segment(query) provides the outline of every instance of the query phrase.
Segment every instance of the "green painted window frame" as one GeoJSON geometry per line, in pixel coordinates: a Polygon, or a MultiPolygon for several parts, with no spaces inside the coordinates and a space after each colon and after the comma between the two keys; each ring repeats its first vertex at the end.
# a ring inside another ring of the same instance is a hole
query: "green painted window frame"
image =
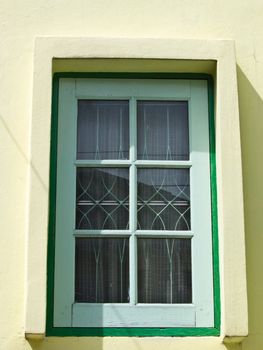
{"type": "Polygon", "coordinates": [[[220,301],[218,247],[217,210],[216,177],[215,148],[214,119],[214,103],[213,80],[211,76],[206,74],[172,73],[56,73],[53,78],[52,112],[51,131],[50,179],[49,214],[48,264],[47,297],[47,313],[46,336],[53,336],[58,335],[65,336],[218,336],[220,333],[220,301]],[[205,80],[207,84],[208,98],[209,130],[210,164],[211,193],[212,211],[211,215],[212,221],[213,266],[214,304],[214,327],[208,328],[177,328],[144,328],[140,327],[136,328],[111,328],[53,327],[54,303],[53,297],[54,289],[54,263],[55,241],[56,194],[56,178],[57,148],[58,116],[59,78],[101,78],[124,79],[174,79],[205,80]]]}

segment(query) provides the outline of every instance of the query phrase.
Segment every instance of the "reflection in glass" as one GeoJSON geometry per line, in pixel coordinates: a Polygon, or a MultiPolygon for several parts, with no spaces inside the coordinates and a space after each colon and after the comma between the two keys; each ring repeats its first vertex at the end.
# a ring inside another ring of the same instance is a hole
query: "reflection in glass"
{"type": "Polygon", "coordinates": [[[84,168],[81,167],[77,169],[76,194],[76,229],[128,229],[129,215],[129,168],[84,168]]]}
{"type": "Polygon", "coordinates": [[[143,230],[190,230],[190,194],[189,173],[189,169],[158,169],[138,169],[137,179],[138,178],[137,210],[138,218],[138,229],[143,230]]]}
{"type": "Polygon", "coordinates": [[[138,238],[138,303],[192,303],[191,270],[191,239],[166,238],[162,239],[152,238],[138,238]]]}
{"type": "Polygon", "coordinates": [[[95,159],[99,160],[106,159],[129,159],[129,101],[103,100],[78,100],[78,106],[77,133],[77,159],[95,159]]]}
{"type": "Polygon", "coordinates": [[[188,115],[188,101],[138,101],[137,108],[137,122],[138,130],[137,134],[138,142],[138,159],[151,160],[189,160],[189,138],[188,115]]]}
{"type": "Polygon", "coordinates": [[[75,302],[98,303],[125,303],[129,302],[129,238],[76,238],[75,273],[75,302]]]}

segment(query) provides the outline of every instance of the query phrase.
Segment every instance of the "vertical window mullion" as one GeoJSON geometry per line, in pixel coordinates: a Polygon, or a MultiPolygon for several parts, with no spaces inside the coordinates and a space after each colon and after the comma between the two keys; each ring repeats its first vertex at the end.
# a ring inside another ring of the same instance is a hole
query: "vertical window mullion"
{"type": "Polygon", "coordinates": [[[130,117],[130,158],[131,162],[130,171],[130,182],[129,186],[130,192],[130,229],[131,233],[130,242],[130,304],[136,304],[137,276],[136,241],[135,233],[137,225],[137,170],[135,165],[135,161],[137,157],[136,153],[137,153],[136,135],[137,131],[136,120],[136,102],[135,98],[131,98],[130,101],[129,111],[130,117]]]}
{"type": "Polygon", "coordinates": [[[137,125],[136,114],[137,116],[136,109],[136,99],[132,97],[130,99],[129,109],[130,121],[129,119],[130,127],[130,158],[131,162],[134,162],[137,158],[137,125]]]}

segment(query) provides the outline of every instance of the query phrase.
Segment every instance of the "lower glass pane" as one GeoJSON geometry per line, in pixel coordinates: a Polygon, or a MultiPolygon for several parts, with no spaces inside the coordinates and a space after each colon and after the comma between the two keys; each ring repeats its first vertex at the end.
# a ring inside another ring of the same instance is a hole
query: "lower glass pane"
{"type": "Polygon", "coordinates": [[[138,238],[138,303],[192,303],[191,264],[191,239],[167,238],[138,238]]]}
{"type": "Polygon", "coordinates": [[[76,238],[75,267],[75,301],[89,303],[125,303],[129,302],[129,238],[76,238]]]}

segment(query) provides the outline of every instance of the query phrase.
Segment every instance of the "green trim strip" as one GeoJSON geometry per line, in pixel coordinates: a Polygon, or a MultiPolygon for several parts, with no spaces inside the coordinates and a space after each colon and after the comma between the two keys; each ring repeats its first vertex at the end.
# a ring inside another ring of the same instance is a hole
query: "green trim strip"
{"type": "Polygon", "coordinates": [[[213,80],[211,75],[195,73],[80,73],[62,72],[60,73],[55,73],[53,79],[52,104],[51,131],[50,175],[49,205],[48,246],[47,275],[47,313],[46,336],[135,336],[139,337],[156,336],[220,336],[220,288],[218,242],[217,196],[216,181],[215,131],[214,120],[214,95],[213,80]],[[212,226],[214,285],[214,316],[215,328],[77,328],[53,327],[54,297],[54,263],[55,241],[56,194],[57,139],[58,119],[59,78],[96,78],[129,79],[183,79],[206,80],[208,85],[209,130],[210,150],[210,166],[211,188],[212,212],[212,226]]]}
{"type": "Polygon", "coordinates": [[[99,78],[106,79],[104,78],[111,79],[167,79],[165,80],[174,79],[180,79],[205,80],[209,81],[212,80],[212,76],[208,74],[204,73],[153,73],[119,72],[115,73],[101,72],[93,72],[89,73],[81,72],[77,73],[71,72],[62,72],[58,73],[54,73],[53,77],[53,81],[55,80],[59,80],[59,78],[99,78]]]}
{"type": "Polygon", "coordinates": [[[53,329],[54,300],[54,282],[55,244],[55,229],[56,207],[56,183],[57,155],[57,146],[58,124],[58,108],[59,86],[59,78],[53,78],[52,95],[52,100],[51,131],[50,135],[51,139],[50,141],[51,145],[50,158],[50,177],[49,200],[49,212],[48,235],[48,246],[47,269],[47,310],[46,335],[49,335],[49,331],[53,329]]]}
{"type": "Polygon", "coordinates": [[[181,336],[179,337],[188,336],[219,336],[221,332],[217,329],[213,328],[156,328],[69,328],[59,327],[50,329],[46,335],[49,336],[86,336],[110,336],[147,337],[157,336],[160,337],[168,337],[181,336]]]}
{"type": "Polygon", "coordinates": [[[209,119],[209,130],[210,152],[210,172],[211,182],[212,220],[212,236],[213,250],[214,286],[214,312],[215,328],[220,329],[221,318],[220,311],[220,291],[219,268],[219,251],[218,232],[217,199],[216,173],[216,159],[215,136],[214,113],[214,88],[213,79],[210,77],[207,82],[208,84],[208,97],[209,119]]]}

